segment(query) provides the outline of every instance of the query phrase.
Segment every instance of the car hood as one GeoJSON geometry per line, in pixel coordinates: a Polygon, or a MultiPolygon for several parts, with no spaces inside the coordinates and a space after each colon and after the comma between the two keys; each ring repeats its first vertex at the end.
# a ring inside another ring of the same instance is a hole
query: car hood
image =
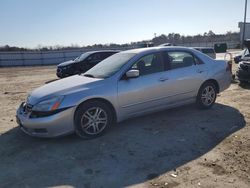
{"type": "Polygon", "coordinates": [[[76,62],[74,60],[71,60],[58,64],[58,67],[61,67],[73,64],[74,63],[76,62]]]}
{"type": "Polygon", "coordinates": [[[62,95],[66,95],[73,92],[81,90],[86,90],[92,87],[96,86],[100,84],[104,81],[103,79],[86,77],[82,75],[76,75],[70,77],[59,80],[52,82],[51,82],[40,87],[31,92],[27,100],[28,103],[33,105],[45,99],[55,96],[62,95]]]}

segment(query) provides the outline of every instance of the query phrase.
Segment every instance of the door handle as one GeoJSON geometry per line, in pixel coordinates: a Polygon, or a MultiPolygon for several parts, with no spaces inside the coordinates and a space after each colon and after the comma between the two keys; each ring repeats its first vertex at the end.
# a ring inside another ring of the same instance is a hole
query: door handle
{"type": "Polygon", "coordinates": [[[201,73],[200,74],[204,72],[203,70],[197,70],[197,73],[201,73]]]}
{"type": "Polygon", "coordinates": [[[159,78],[159,81],[163,82],[167,80],[169,80],[169,78],[165,78],[161,77],[163,78],[159,78]]]}

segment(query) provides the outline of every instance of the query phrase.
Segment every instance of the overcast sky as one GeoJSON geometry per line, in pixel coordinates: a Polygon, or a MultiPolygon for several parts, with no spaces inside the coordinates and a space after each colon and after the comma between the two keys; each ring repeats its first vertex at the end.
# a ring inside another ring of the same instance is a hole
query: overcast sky
{"type": "MultiPolygon", "coordinates": [[[[0,0],[0,46],[8,44],[12,46],[27,47],[35,47],[39,44],[44,46],[49,45],[69,45],[73,44],[84,45],[91,45],[97,43],[126,43],[143,40],[152,39],[155,33],[159,35],[173,32],[188,35],[202,34],[210,30],[216,33],[226,33],[226,31],[239,31],[238,26],[238,22],[243,20],[245,0],[145,0],[0,0]]],[[[248,13],[246,21],[250,21],[250,14],[248,13]]],[[[250,11],[250,1],[248,7],[248,12],[250,11]]]]}

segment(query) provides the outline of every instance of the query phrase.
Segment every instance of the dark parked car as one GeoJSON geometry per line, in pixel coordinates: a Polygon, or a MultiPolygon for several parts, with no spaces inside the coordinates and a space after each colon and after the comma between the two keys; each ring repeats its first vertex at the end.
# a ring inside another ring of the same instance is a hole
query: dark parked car
{"type": "Polygon", "coordinates": [[[240,58],[238,66],[238,70],[237,70],[236,74],[240,82],[243,83],[250,82],[250,52],[249,54],[250,50],[250,41],[249,39],[245,41],[244,44],[246,46],[246,50],[245,48],[244,52],[240,58]]]}
{"type": "Polygon", "coordinates": [[[241,83],[245,83],[250,82],[250,61],[241,61],[238,66],[238,71],[237,69],[236,74],[240,82],[241,83]]]}
{"type": "Polygon", "coordinates": [[[237,64],[242,61],[244,60],[246,61],[250,59],[250,39],[248,39],[244,41],[244,44],[246,47],[240,54],[234,57],[234,62],[237,64]]]}
{"type": "Polygon", "coordinates": [[[244,60],[242,59],[246,59],[248,57],[249,59],[250,55],[250,51],[249,53],[250,50],[246,48],[247,49],[245,49],[240,53],[241,54],[234,57],[234,62],[237,64],[242,61],[244,60]]]}
{"type": "Polygon", "coordinates": [[[88,70],[103,60],[112,55],[119,52],[120,51],[114,50],[107,50],[105,51],[92,51],[84,53],[78,57],[74,60],[67,61],[62,63],[57,66],[57,73],[56,73],[59,78],[62,78],[86,72],[88,70]]]}

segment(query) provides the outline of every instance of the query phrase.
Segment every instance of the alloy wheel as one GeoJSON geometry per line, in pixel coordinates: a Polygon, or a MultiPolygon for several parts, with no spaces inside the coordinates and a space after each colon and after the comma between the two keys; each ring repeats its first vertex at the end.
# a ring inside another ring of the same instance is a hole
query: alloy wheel
{"type": "Polygon", "coordinates": [[[206,86],[202,92],[201,99],[203,104],[207,106],[211,105],[214,101],[216,96],[216,94],[214,88],[211,86],[207,86],[207,88],[206,86]]]}
{"type": "Polygon", "coordinates": [[[83,114],[83,115],[81,119],[81,125],[84,132],[90,135],[95,135],[103,131],[107,125],[108,121],[108,116],[106,112],[102,108],[98,107],[93,107],[89,109],[83,114]]]}

